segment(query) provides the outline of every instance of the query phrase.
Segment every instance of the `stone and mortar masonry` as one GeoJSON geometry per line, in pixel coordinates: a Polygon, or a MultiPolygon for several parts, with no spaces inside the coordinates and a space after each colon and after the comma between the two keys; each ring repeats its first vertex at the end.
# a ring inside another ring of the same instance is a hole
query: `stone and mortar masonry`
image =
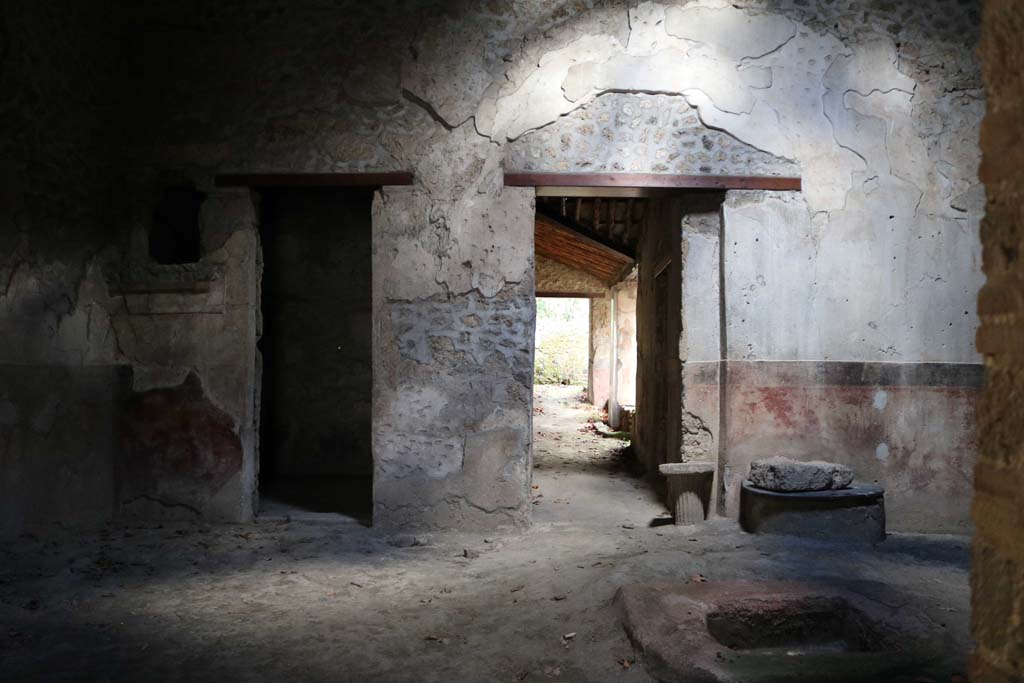
{"type": "MultiPolygon", "coordinates": [[[[977,6],[955,0],[897,3],[844,0],[810,6],[801,0],[647,2],[394,3],[385,14],[373,3],[261,0],[192,6],[137,3],[118,13],[101,0],[91,0],[70,22],[42,3],[6,3],[2,34],[20,40],[4,52],[4,129],[25,132],[4,144],[4,230],[1,363],[65,366],[128,365],[141,414],[160,400],[179,406],[200,391],[202,409],[187,418],[234,445],[222,451],[202,445],[201,432],[179,449],[204,464],[198,471],[171,452],[154,453],[137,489],[139,514],[246,519],[255,508],[259,253],[256,196],[213,190],[215,173],[411,170],[417,178],[412,190],[384,190],[377,201],[374,264],[374,456],[380,522],[425,525],[523,523],[529,477],[533,297],[530,193],[502,188],[502,170],[528,158],[537,170],[584,169],[581,159],[614,171],[620,148],[629,150],[627,170],[800,173],[806,182],[801,196],[763,194],[726,199],[724,244],[727,361],[973,365],[974,294],[981,285],[975,230],[982,211],[975,133],[983,108],[974,50],[977,6]],[[138,254],[162,188],[184,181],[209,194],[203,222],[204,257],[196,268],[154,269],[138,254]],[[147,488],[167,464],[179,474],[166,487],[147,488]],[[134,273],[128,293],[112,285],[108,273],[134,273]],[[177,278],[185,293],[154,292],[177,278]],[[240,465],[230,474],[217,453],[240,465]],[[602,139],[614,153],[593,152],[602,139]]],[[[973,460],[971,435],[953,434],[965,448],[956,464],[947,448],[905,449],[915,473],[902,488],[946,501],[970,486],[961,473],[973,460]]],[[[775,425],[804,413],[763,399],[753,393],[775,425]]],[[[893,416],[912,436],[931,416],[893,416]]],[[[30,457],[23,442],[12,442],[12,458],[30,457]]],[[[900,477],[900,458],[878,459],[900,477]]],[[[962,525],[964,515],[953,509],[946,529],[962,525]]],[[[880,438],[862,451],[886,454],[880,438]]],[[[846,445],[844,432],[833,430],[836,449],[846,445]]]]}
{"type": "Polygon", "coordinates": [[[987,282],[978,299],[982,324],[977,340],[986,362],[986,385],[977,409],[981,451],[976,471],[973,516],[976,527],[973,548],[972,579],[972,624],[976,647],[972,662],[971,680],[980,683],[1007,683],[1024,679],[1024,467],[1024,345],[1024,222],[1024,75],[1024,16],[1019,3],[1009,0],[986,0],[981,51],[988,105],[980,139],[984,156],[981,173],[987,192],[986,216],[981,231],[987,282]]]}
{"type": "Polygon", "coordinates": [[[531,191],[507,189],[492,201],[441,205],[417,189],[390,188],[379,193],[374,203],[373,225],[374,395],[373,399],[374,523],[389,526],[483,527],[504,524],[525,525],[529,520],[529,488],[531,465],[533,343],[535,311],[533,248],[534,201],[531,191]],[[462,253],[449,260],[435,251],[439,232],[441,240],[453,240],[449,247],[462,253]],[[490,266],[487,270],[467,267],[466,263],[490,266]]]}

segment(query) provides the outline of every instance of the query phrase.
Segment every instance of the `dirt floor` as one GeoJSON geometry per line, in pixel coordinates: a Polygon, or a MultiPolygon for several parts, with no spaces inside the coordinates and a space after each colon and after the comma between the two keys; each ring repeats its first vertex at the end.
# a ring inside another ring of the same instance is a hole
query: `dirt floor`
{"type": "Polygon", "coordinates": [[[597,435],[585,425],[593,411],[575,400],[579,387],[540,388],[535,410],[534,526],[526,532],[386,536],[356,523],[324,517],[308,519],[278,509],[253,525],[156,524],[109,527],[95,533],[53,528],[0,545],[0,681],[105,680],[564,681],[651,681],[624,634],[611,600],[622,584],[668,578],[701,582],[744,578],[885,583],[906,597],[907,607],[942,625],[953,662],[920,674],[918,681],[954,681],[968,650],[968,542],[966,538],[896,534],[873,548],[745,535],[732,520],[718,519],[699,527],[662,526],[664,508],[618,452],[624,443],[597,435]]]}

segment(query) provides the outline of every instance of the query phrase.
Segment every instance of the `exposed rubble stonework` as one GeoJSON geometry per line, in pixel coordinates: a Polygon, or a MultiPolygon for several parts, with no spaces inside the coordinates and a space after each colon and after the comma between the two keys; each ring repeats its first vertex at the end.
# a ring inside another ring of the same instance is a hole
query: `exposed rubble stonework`
{"type": "MultiPolygon", "coordinates": [[[[826,5],[758,0],[622,4],[612,2],[396,3],[385,13],[374,3],[261,0],[196,7],[141,2],[121,11],[95,0],[68,18],[38,3],[13,3],[3,11],[4,35],[14,38],[0,83],[35,82],[51,113],[34,121],[32,101],[11,97],[0,106],[4,127],[24,133],[2,142],[3,205],[0,265],[0,363],[87,373],[91,367],[130,367],[134,393],[181,388],[193,374],[205,400],[222,411],[242,449],[238,470],[209,495],[202,477],[154,507],[170,509],[209,496],[199,513],[209,519],[249,520],[257,502],[260,300],[259,194],[214,187],[216,173],[412,171],[413,188],[383,188],[374,201],[373,303],[375,523],[480,527],[528,521],[533,306],[532,191],[503,187],[502,171],[520,159],[546,169],[614,169],[617,152],[590,153],[599,140],[629,151],[626,171],[801,174],[804,193],[728,193],[721,242],[724,354],[710,362],[757,364],[734,389],[723,403],[724,423],[756,426],[713,438],[720,424],[702,418],[712,449],[724,453],[719,486],[726,512],[762,429],[774,439],[801,439],[801,453],[821,452],[821,438],[852,448],[890,492],[949,502],[926,515],[892,513],[895,527],[964,530],[973,456],[972,400],[978,384],[960,366],[976,367],[974,294],[982,283],[976,228],[983,209],[975,131],[984,107],[974,52],[977,6],[953,0],[901,4],[840,0],[826,5]],[[154,265],[145,246],[154,208],[165,188],[186,184],[207,195],[200,214],[201,259],[195,264],[154,265]],[[845,414],[841,422],[814,414],[820,377],[861,377],[818,367],[833,362],[900,366],[883,384],[888,403],[863,382],[834,382],[825,399],[845,414]],[[920,386],[933,405],[901,416],[920,386]],[[59,45],[60,58],[29,58],[46,45],[59,45]],[[925,383],[905,384],[923,362],[930,364],[925,383]]],[[[719,392],[718,368],[685,388],[719,392]]],[[[12,384],[6,399],[16,406],[27,389],[12,384]]],[[[10,457],[28,457],[30,445],[18,440],[10,457]]]]}
{"type": "Polygon", "coordinates": [[[697,110],[689,105],[683,97],[610,93],[595,99],[583,107],[537,131],[526,134],[509,144],[506,161],[507,168],[528,171],[557,172],[646,172],[692,174],[730,174],[742,167],[748,175],[799,175],[799,167],[792,161],[775,157],[740,141],[723,131],[709,128],[702,124],[697,110]]]}
{"type": "Polygon", "coordinates": [[[489,201],[442,204],[414,189],[385,189],[375,200],[373,241],[374,377],[373,445],[374,461],[374,523],[399,526],[475,527],[528,521],[533,357],[532,344],[535,311],[532,237],[534,205],[531,192],[509,189],[489,201]]]}
{"type": "Polygon", "coordinates": [[[1024,246],[1020,224],[1024,205],[1024,176],[1021,172],[1024,149],[1020,144],[1024,133],[1024,47],[1021,42],[1024,26],[1019,4],[1010,0],[986,0],[981,55],[984,66],[988,108],[980,135],[984,159],[980,172],[987,192],[987,209],[981,232],[987,282],[978,299],[982,325],[978,335],[978,348],[986,357],[986,385],[978,405],[979,459],[975,473],[974,522],[976,526],[972,563],[972,624],[975,647],[970,680],[986,683],[1004,683],[1024,679],[1024,534],[1024,453],[1021,436],[1024,423],[1024,353],[1020,344],[1024,336],[1024,246]]]}

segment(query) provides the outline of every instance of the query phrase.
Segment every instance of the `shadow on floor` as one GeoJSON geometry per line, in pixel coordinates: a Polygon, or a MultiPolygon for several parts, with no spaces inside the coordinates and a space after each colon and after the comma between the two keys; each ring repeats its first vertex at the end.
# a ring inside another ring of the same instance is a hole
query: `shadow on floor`
{"type": "Polygon", "coordinates": [[[323,517],[325,521],[338,516],[349,518],[370,527],[372,519],[372,476],[358,477],[319,476],[315,477],[298,477],[276,478],[260,485],[260,518],[286,516],[293,519],[308,519],[313,520],[323,517]]]}

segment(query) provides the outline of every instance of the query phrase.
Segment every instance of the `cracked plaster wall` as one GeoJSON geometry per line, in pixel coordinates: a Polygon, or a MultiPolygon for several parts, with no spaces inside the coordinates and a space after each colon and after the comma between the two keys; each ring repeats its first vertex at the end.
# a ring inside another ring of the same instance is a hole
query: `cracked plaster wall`
{"type": "Polygon", "coordinates": [[[441,202],[415,189],[389,188],[379,193],[374,204],[373,258],[374,358],[374,523],[386,526],[484,527],[502,524],[525,525],[529,520],[528,495],[531,469],[533,340],[535,313],[533,247],[533,192],[509,189],[496,196],[461,202],[441,202]]]}
{"type": "Polygon", "coordinates": [[[113,166],[111,114],[116,54],[112,28],[102,20],[112,6],[103,1],[75,3],[67,6],[16,0],[0,6],[0,127],[0,477],[0,536],[14,535],[33,525],[54,521],[92,523],[108,519],[115,508],[114,456],[119,438],[116,407],[130,384],[130,373],[115,364],[106,317],[93,305],[92,294],[105,256],[104,246],[118,237],[109,220],[113,166]]]}
{"type": "MultiPolygon", "coordinates": [[[[494,235],[490,214],[502,210],[501,168],[526,163],[538,170],[616,170],[670,172],[800,173],[806,184],[802,195],[730,193],[725,210],[726,359],[767,361],[822,360],[975,363],[973,291],[980,285],[978,250],[971,236],[980,216],[975,129],[983,108],[973,48],[976,5],[944,0],[913,4],[843,0],[811,7],[787,0],[616,3],[395,3],[384,22],[375,8],[356,3],[283,5],[267,0],[248,4],[222,3],[182,22],[168,9],[138,8],[131,19],[146,30],[131,47],[140,57],[135,86],[146,103],[128,151],[146,166],[182,167],[199,180],[219,171],[348,171],[410,169],[417,175],[414,189],[381,197],[375,230],[390,236],[375,254],[375,345],[389,365],[394,352],[424,376],[415,390],[401,391],[377,369],[375,408],[378,516],[406,522],[448,523],[477,509],[464,501],[467,442],[481,417],[445,415],[436,434],[425,416],[464,396],[461,382],[439,358],[460,357],[470,364],[461,372],[509,388],[529,351],[513,352],[489,333],[480,342],[462,318],[474,315],[501,325],[507,315],[532,316],[512,276],[530,255],[494,235]],[[413,483],[423,478],[445,483],[421,499],[413,483]],[[410,502],[396,503],[407,493],[383,494],[392,481],[406,483],[410,502]]],[[[529,398],[506,405],[504,415],[521,429],[529,421],[529,398]]],[[[503,442],[528,449],[529,434],[503,442]]]]}
{"type": "Polygon", "coordinates": [[[496,139],[510,139],[507,165],[525,170],[802,175],[805,189],[801,195],[730,193],[726,221],[736,244],[725,254],[729,266],[726,287],[735,292],[728,315],[730,358],[776,360],[837,358],[846,360],[978,362],[970,342],[977,324],[972,294],[981,284],[979,249],[973,236],[982,211],[976,131],[984,107],[973,46],[978,21],[976,4],[938,1],[909,8],[896,3],[836,2],[813,11],[784,2],[640,4],[618,18],[605,16],[601,34],[581,35],[569,31],[530,52],[532,59],[508,71],[509,81],[495,85],[477,113],[477,128],[496,139]]]}
{"type": "MultiPolygon", "coordinates": [[[[516,453],[508,481],[529,475],[511,471],[528,464],[532,258],[530,193],[501,187],[501,165],[558,147],[549,168],[581,170],[579,152],[599,144],[602,112],[633,126],[625,104],[654,108],[660,117],[646,139],[636,138],[624,170],[759,168],[770,174],[797,167],[806,181],[803,196],[729,196],[725,223],[739,226],[726,285],[729,359],[839,358],[973,363],[974,291],[981,283],[974,231],[981,211],[974,130],[983,109],[973,51],[976,6],[955,0],[903,3],[840,0],[811,8],[798,0],[624,4],[615,2],[395,2],[386,13],[371,3],[231,1],[193,6],[139,3],[117,15],[96,1],[71,23],[27,2],[5,5],[5,32],[22,40],[3,56],[40,56],[29,68],[48,74],[34,90],[19,80],[4,111],[14,125],[36,132],[9,155],[6,220],[19,215],[4,268],[6,320],[18,335],[3,338],[2,362],[133,364],[137,390],[183,386],[187,369],[196,369],[205,395],[230,417],[250,464],[237,477],[238,505],[213,507],[239,519],[251,513],[255,471],[252,414],[257,387],[255,358],[257,246],[250,220],[203,223],[213,261],[199,269],[221,283],[189,295],[178,325],[148,319],[134,342],[118,339],[132,316],[116,314],[126,298],[111,291],[105,271],[136,270],[134,244],[161,186],[187,178],[209,192],[215,172],[311,172],[409,169],[417,175],[414,189],[381,194],[376,215],[382,237],[374,254],[375,347],[382,350],[374,397],[379,515],[405,523],[473,523],[493,508],[514,521],[525,519],[526,492],[519,484],[470,502],[469,470],[507,469],[492,453],[516,453]],[[450,414],[437,434],[426,428],[426,413],[455,409],[457,401],[476,402],[469,415],[450,414]],[[58,227],[59,237],[26,240],[29,217],[58,227]],[[118,211],[78,213],[116,190],[118,211]],[[565,150],[551,126],[578,121],[565,150]],[[694,117],[699,117],[703,153],[688,151],[694,117]],[[84,45],[89,49],[52,61],[48,50],[84,45]],[[759,297],[772,304],[754,307],[729,292],[759,297]],[[52,117],[78,111],[72,130],[52,117]],[[422,495],[416,477],[443,483],[422,495]],[[82,79],[66,78],[68,63],[81,67],[82,79]],[[63,41],[29,38],[70,31],[63,41]],[[41,101],[53,115],[34,120],[41,101]],[[238,286],[227,270],[239,259],[238,286]],[[736,320],[740,305],[759,312],[736,320]],[[224,305],[219,319],[201,307],[224,305]],[[63,254],[45,255],[58,242],[63,254]]],[[[250,197],[228,193],[213,196],[210,209],[255,213],[250,197]]],[[[603,168],[616,169],[617,153],[591,154],[603,168]]],[[[183,306],[171,296],[149,296],[161,306],[183,306]]],[[[142,278],[157,283],[173,276],[163,273],[142,278]]]]}

